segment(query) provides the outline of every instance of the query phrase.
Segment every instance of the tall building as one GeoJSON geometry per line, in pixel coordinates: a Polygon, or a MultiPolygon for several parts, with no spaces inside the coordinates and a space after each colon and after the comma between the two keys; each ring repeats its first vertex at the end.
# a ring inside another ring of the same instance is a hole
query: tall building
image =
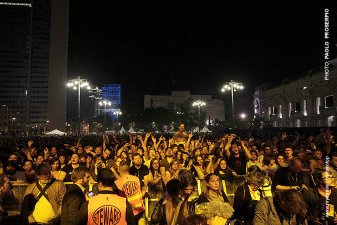
{"type": "MultiPolygon", "coordinates": [[[[68,32],[68,22],[69,0],[0,0],[0,102],[2,108],[6,107],[6,116],[7,124],[26,131],[30,127],[45,127],[62,129],[65,127],[66,115],[66,97],[65,84],[67,76],[68,32]]],[[[4,121],[4,113],[1,113],[1,120],[4,121]]]]}
{"type": "Polygon", "coordinates": [[[101,109],[100,112],[101,112],[104,110],[111,118],[115,118],[118,116],[117,115],[113,113],[116,111],[120,111],[121,109],[121,85],[119,84],[106,84],[102,85],[102,101],[107,100],[111,102],[111,106],[106,107],[105,109],[101,109]]]}

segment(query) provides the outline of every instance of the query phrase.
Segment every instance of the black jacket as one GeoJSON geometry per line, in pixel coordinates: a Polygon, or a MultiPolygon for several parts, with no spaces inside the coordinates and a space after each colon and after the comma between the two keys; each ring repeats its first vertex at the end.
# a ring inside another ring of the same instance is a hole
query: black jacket
{"type": "Polygon", "coordinates": [[[86,200],[85,196],[81,189],[78,185],[74,184],[71,184],[65,193],[62,204],[61,219],[61,225],[73,225],[79,215],[79,212],[82,205],[86,200]]]}
{"type": "Polygon", "coordinates": [[[250,193],[248,184],[247,182],[242,185],[238,186],[238,187],[235,193],[234,200],[234,212],[233,217],[237,219],[244,220],[247,225],[251,224],[252,222],[255,211],[255,206],[257,202],[258,201],[253,201],[250,193]]]}

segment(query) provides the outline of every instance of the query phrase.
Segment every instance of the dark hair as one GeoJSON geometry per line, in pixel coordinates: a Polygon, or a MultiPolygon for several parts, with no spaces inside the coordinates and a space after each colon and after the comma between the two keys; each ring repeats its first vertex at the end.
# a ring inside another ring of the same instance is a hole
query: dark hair
{"type": "MultiPolygon", "coordinates": [[[[155,172],[155,170],[153,169],[153,165],[154,161],[158,161],[159,164],[161,162],[157,159],[152,159],[150,162],[150,168],[149,169],[153,176],[155,172]]],[[[158,167],[158,171],[160,171],[160,167],[158,167]]]]}
{"type": "Polygon", "coordinates": [[[39,175],[46,175],[50,173],[51,172],[51,168],[49,164],[44,162],[43,162],[37,166],[36,169],[36,174],[39,175]]]}
{"type": "Polygon", "coordinates": [[[114,181],[116,180],[114,176],[112,171],[110,169],[106,168],[103,168],[98,171],[97,180],[98,184],[100,182],[105,187],[114,187],[114,181]]]}
{"type": "Polygon", "coordinates": [[[205,181],[208,183],[211,177],[211,176],[216,175],[214,176],[220,177],[214,173],[212,173],[208,174],[205,178],[205,181]]]}
{"type": "Polygon", "coordinates": [[[88,169],[85,167],[78,167],[74,169],[71,175],[71,180],[74,182],[79,181],[77,180],[82,179],[84,178],[86,173],[90,173],[89,169],[88,169]]]}
{"type": "Polygon", "coordinates": [[[296,214],[300,214],[304,216],[306,214],[307,208],[306,204],[301,193],[296,190],[285,190],[287,191],[277,192],[279,193],[275,196],[276,200],[275,202],[278,207],[283,211],[287,213],[296,214]]]}
{"type": "Polygon", "coordinates": [[[182,187],[184,188],[188,186],[195,186],[197,185],[197,181],[196,180],[195,175],[194,175],[188,170],[187,170],[180,174],[179,172],[179,178],[182,183],[182,187]]]}
{"type": "Polygon", "coordinates": [[[313,174],[313,176],[315,184],[317,187],[321,185],[323,178],[323,173],[325,172],[331,174],[332,174],[332,172],[327,170],[320,169],[316,169],[313,174]]]}
{"type": "Polygon", "coordinates": [[[138,153],[134,153],[132,156],[133,161],[136,156],[137,156],[141,157],[142,156],[138,153]]]}
{"type": "Polygon", "coordinates": [[[166,189],[168,194],[172,197],[176,197],[180,194],[182,189],[183,189],[182,182],[178,179],[172,179],[168,181],[166,185],[166,189]]]}
{"type": "Polygon", "coordinates": [[[207,218],[205,216],[196,214],[191,214],[193,215],[190,215],[184,219],[184,223],[182,224],[191,225],[207,225],[207,218]]]}
{"type": "Polygon", "coordinates": [[[59,162],[59,166],[58,166],[57,170],[60,170],[61,166],[60,160],[58,159],[53,158],[49,160],[49,163],[51,167],[53,163],[54,164],[57,160],[59,162]]]}

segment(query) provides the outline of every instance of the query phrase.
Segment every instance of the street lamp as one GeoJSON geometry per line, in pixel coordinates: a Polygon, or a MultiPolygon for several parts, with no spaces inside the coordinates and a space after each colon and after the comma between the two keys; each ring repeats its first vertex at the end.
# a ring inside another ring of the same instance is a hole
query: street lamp
{"type": "Polygon", "coordinates": [[[118,122],[119,115],[122,115],[122,112],[120,111],[116,111],[112,113],[116,116],[117,122],[118,122]]]}
{"type": "Polygon", "coordinates": [[[221,91],[221,92],[225,92],[230,90],[231,91],[232,107],[232,118],[233,122],[235,121],[234,106],[234,92],[238,90],[242,90],[244,87],[242,83],[231,80],[231,81],[225,83],[222,88],[221,91]]]}
{"type": "Polygon", "coordinates": [[[80,111],[80,100],[81,88],[85,88],[86,87],[89,91],[90,87],[88,81],[85,79],[81,79],[81,78],[79,75],[76,79],[72,79],[67,82],[67,87],[71,87],[75,90],[78,90],[78,117],[79,129],[78,131],[80,136],[81,130],[81,125],[80,127],[81,122],[80,111]]]}
{"type": "Polygon", "coordinates": [[[99,105],[102,106],[104,105],[104,113],[105,111],[104,116],[104,125],[105,131],[107,129],[106,126],[106,108],[107,106],[111,106],[111,101],[105,100],[101,101],[100,100],[99,105]]]}
{"type": "Polygon", "coordinates": [[[200,123],[200,115],[201,117],[200,113],[201,115],[200,109],[201,107],[206,105],[206,103],[205,102],[200,100],[195,100],[197,101],[194,101],[192,105],[193,107],[197,106],[198,108],[198,119],[199,121],[198,122],[200,123]]]}

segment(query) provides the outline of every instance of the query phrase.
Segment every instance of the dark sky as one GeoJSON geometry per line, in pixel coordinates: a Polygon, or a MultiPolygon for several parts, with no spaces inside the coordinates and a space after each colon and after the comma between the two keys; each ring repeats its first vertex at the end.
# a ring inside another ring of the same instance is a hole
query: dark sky
{"type": "MultiPolygon", "coordinates": [[[[95,85],[100,85],[106,83],[122,83],[123,110],[129,110],[143,107],[143,94],[167,94],[172,90],[191,90],[193,94],[210,94],[217,98],[221,98],[220,88],[223,83],[232,79],[243,82],[246,88],[243,94],[248,98],[252,98],[254,88],[262,83],[270,83],[279,82],[288,77],[295,77],[313,68],[323,68],[323,61],[324,7],[322,3],[299,5],[286,4],[282,5],[275,3],[268,5],[245,5],[243,2],[236,6],[224,6],[218,5],[193,7],[173,6],[144,6],[135,10],[119,7],[113,7],[103,4],[83,4],[83,1],[70,1],[69,34],[69,62],[68,66],[69,78],[75,77],[78,73],[95,85]]],[[[336,55],[336,19],[336,6],[330,6],[330,32],[332,37],[330,41],[331,49],[331,55],[336,55]]]]}

